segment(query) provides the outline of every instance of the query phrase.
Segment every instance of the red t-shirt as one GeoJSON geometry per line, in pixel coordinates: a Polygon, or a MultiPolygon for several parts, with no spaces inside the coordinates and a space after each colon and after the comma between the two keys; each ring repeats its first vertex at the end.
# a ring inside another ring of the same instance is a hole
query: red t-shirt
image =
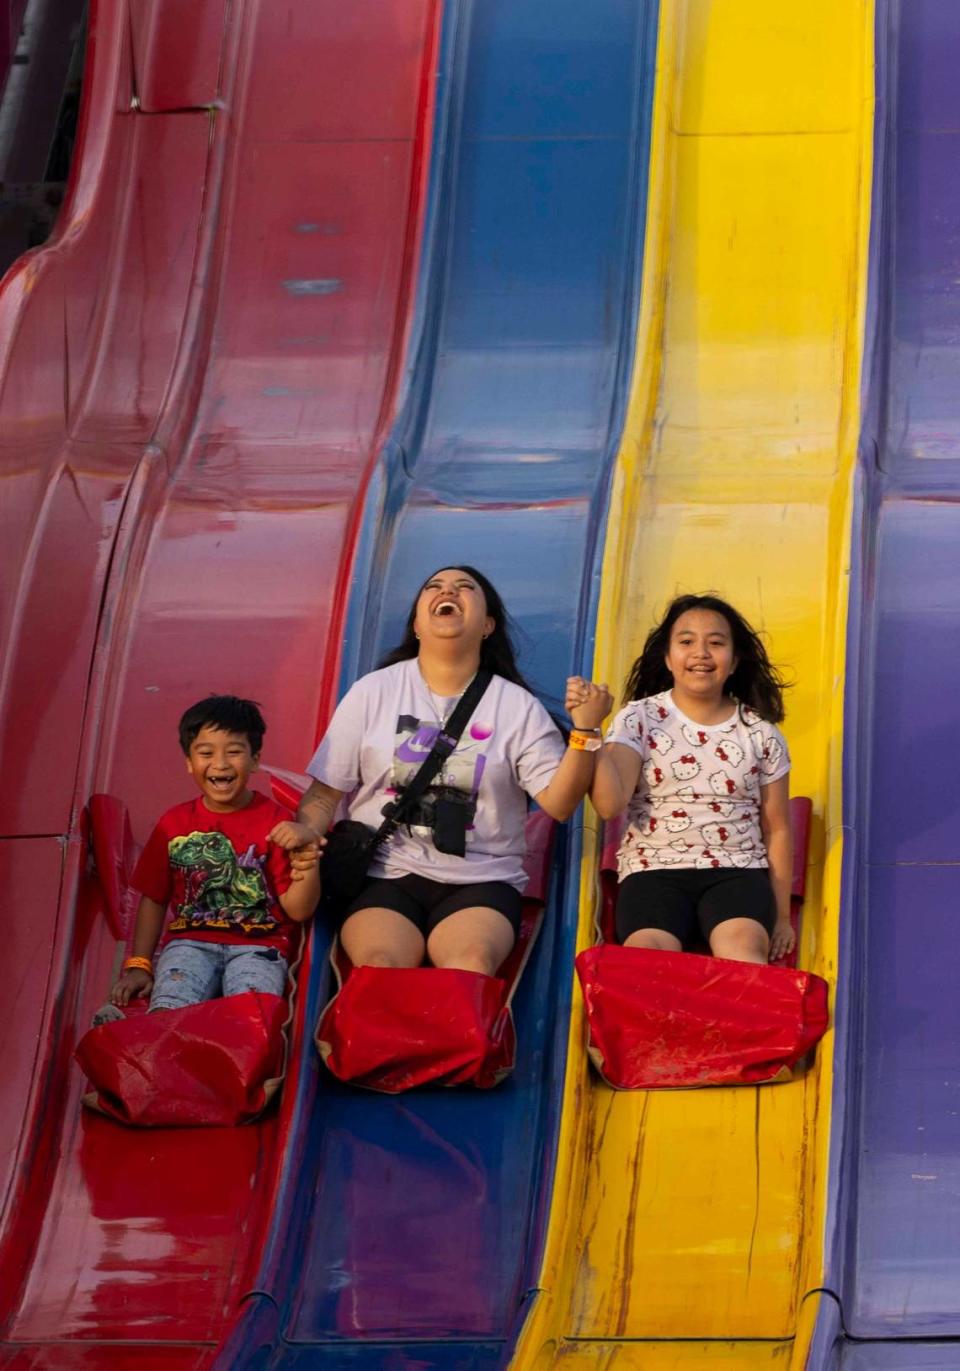
{"type": "Polygon", "coordinates": [[[171,906],[174,917],[167,931],[170,936],[224,943],[250,942],[277,948],[288,956],[296,929],[277,901],[290,885],[289,854],[265,837],[277,823],[291,818],[287,810],[255,791],[249,805],[237,811],[218,813],[208,810],[201,797],[173,807],[161,817],[143,850],[132,877],[132,886],[160,905],[171,906]]]}

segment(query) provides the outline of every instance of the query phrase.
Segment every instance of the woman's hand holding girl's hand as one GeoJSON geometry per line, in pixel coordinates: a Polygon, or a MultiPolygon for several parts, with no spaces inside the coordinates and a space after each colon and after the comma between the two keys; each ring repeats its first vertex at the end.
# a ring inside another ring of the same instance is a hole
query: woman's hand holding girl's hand
{"type": "Polygon", "coordinates": [[[793,950],[796,940],[795,933],[789,920],[778,920],[771,938],[769,962],[775,962],[786,956],[793,950]]]}
{"type": "Polygon", "coordinates": [[[565,708],[570,715],[575,728],[584,729],[598,729],[603,720],[612,709],[614,701],[607,685],[590,682],[581,677],[572,677],[567,680],[565,699],[565,708]]]}

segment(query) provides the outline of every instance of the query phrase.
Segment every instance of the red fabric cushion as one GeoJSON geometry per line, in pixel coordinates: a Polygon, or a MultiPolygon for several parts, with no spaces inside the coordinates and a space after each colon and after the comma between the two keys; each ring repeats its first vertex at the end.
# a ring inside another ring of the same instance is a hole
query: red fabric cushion
{"type": "Polygon", "coordinates": [[[626,1089],[757,1083],[788,1079],[792,1068],[823,1035],[828,1023],[826,982],[813,974],[776,966],[757,965],[692,954],[598,945],[581,952],[576,963],[587,1009],[589,1055],[602,1076],[614,1087],[626,1089]]]}
{"type": "Polygon", "coordinates": [[[328,1068],[338,1079],[393,1094],[426,1083],[452,1085],[471,1083],[482,1088],[493,1086],[513,1067],[516,1040],[507,1000],[508,988],[506,981],[472,972],[425,967],[402,969],[363,966],[351,970],[341,989],[323,1012],[316,1034],[317,1045],[328,1068]]]}
{"type": "Polygon", "coordinates": [[[137,1015],[93,1028],[79,1042],[75,1056],[95,1090],[84,1102],[124,1123],[145,1126],[233,1125],[249,1121],[263,1110],[283,1073],[285,1044],[282,1031],[289,1011],[284,998],[253,991],[177,1009],[137,1015]]]}
{"type": "Polygon", "coordinates": [[[537,937],[542,920],[556,826],[552,818],[539,811],[527,818],[525,867],[528,878],[519,933],[512,950],[494,979],[471,972],[425,967],[409,969],[354,967],[336,939],[331,947],[331,960],[339,990],[323,1011],[315,1036],[318,1049],[329,1070],[340,1080],[393,1094],[424,1084],[495,1086],[514,1068],[517,1040],[510,1002],[537,937]]]}

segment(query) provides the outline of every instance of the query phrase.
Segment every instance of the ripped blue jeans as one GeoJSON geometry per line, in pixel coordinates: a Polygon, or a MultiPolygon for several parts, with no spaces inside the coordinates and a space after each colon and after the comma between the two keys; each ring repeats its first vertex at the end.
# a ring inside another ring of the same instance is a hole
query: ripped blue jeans
{"type": "Polygon", "coordinates": [[[179,938],[175,938],[163,949],[156,963],[155,980],[150,1002],[150,1011],[184,1007],[222,996],[236,995],[252,990],[283,996],[287,978],[287,961],[276,948],[244,944],[226,944],[179,938]]]}

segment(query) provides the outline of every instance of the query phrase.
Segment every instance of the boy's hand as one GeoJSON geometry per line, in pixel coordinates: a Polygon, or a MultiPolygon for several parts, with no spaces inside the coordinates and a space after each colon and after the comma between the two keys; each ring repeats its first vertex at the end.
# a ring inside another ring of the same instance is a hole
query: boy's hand
{"type": "Polygon", "coordinates": [[[326,839],[314,839],[289,851],[290,871],[291,881],[300,881],[315,873],[321,849],[326,843],[326,839]]]}
{"type": "Polygon", "coordinates": [[[284,820],[273,827],[267,836],[268,840],[289,851],[322,841],[317,839],[316,833],[307,825],[291,820],[284,820]]]}
{"type": "Polygon", "coordinates": [[[572,677],[567,679],[565,697],[565,707],[570,715],[575,728],[592,729],[598,728],[613,706],[613,698],[606,684],[597,684],[586,680],[581,677],[572,677]]]}
{"type": "Polygon", "coordinates": [[[125,1007],[132,999],[149,996],[155,980],[151,974],[140,968],[132,968],[124,971],[111,990],[110,997],[110,1002],[119,1007],[125,1007]]]}
{"type": "Polygon", "coordinates": [[[769,961],[774,962],[786,956],[793,950],[796,939],[793,928],[789,920],[778,920],[771,938],[769,961]]]}

